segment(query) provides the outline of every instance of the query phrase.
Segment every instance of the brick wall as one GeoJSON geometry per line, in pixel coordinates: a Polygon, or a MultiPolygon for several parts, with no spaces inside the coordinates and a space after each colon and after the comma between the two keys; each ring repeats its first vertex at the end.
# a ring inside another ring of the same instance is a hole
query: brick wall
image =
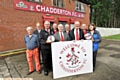
{"type": "MultiPolygon", "coordinates": [[[[14,1],[12,0],[0,0],[0,52],[5,51],[16,49],[23,48],[25,48],[24,40],[24,36],[27,32],[26,31],[26,27],[29,26],[29,25],[34,27],[35,30],[35,26],[36,22],[40,22],[42,25],[43,27],[42,20],[42,15],[46,15],[43,13],[31,12],[27,11],[15,10],[13,4],[14,6],[14,1]]],[[[83,23],[89,24],[89,8],[88,5],[86,9],[88,13],[85,13],[85,18],[81,19],[79,18],[77,19],[80,19],[82,23],[83,23]]],[[[69,10],[76,11],[74,10],[75,8],[75,4],[74,2],[70,3],[69,0],[65,0],[66,2],[66,9],[69,10]]],[[[44,5],[45,5],[49,6],[52,5],[52,1],[50,0],[42,0],[44,5]]],[[[60,15],[53,15],[51,14],[55,19],[58,24],[57,17],[60,15]]],[[[73,18],[74,17],[62,16],[63,17],[69,18],[73,18]]]]}

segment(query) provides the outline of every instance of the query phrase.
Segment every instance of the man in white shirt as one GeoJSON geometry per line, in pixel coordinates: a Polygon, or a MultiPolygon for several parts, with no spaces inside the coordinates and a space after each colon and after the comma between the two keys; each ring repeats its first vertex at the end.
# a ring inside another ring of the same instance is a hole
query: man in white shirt
{"type": "Polygon", "coordinates": [[[74,23],[74,27],[70,32],[69,34],[70,40],[77,40],[86,39],[84,37],[84,33],[83,32],[80,28],[80,22],[79,21],[75,21],[74,23]]]}

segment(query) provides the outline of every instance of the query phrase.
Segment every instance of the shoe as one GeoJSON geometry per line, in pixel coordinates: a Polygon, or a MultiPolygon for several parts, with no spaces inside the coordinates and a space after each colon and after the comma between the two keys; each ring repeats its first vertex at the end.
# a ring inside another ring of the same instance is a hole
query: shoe
{"type": "Polygon", "coordinates": [[[47,70],[49,70],[51,72],[54,70],[52,68],[47,70]]]}
{"type": "Polygon", "coordinates": [[[95,71],[95,67],[93,67],[93,73],[95,71]]]}
{"type": "Polygon", "coordinates": [[[40,70],[36,72],[39,74],[41,74],[43,72],[40,70]]]}
{"type": "Polygon", "coordinates": [[[48,76],[48,72],[44,72],[44,75],[47,76],[48,76]]]}
{"type": "Polygon", "coordinates": [[[29,75],[35,71],[30,71],[32,72],[28,72],[27,75],[29,75]]]}

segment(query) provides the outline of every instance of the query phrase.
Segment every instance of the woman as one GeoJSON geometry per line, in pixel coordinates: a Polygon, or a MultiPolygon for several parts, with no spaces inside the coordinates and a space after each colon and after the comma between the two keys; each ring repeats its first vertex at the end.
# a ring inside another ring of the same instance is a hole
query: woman
{"type": "Polygon", "coordinates": [[[99,31],[96,30],[96,27],[94,23],[92,23],[88,26],[89,30],[90,31],[86,32],[91,34],[91,39],[93,42],[93,72],[95,69],[96,61],[97,51],[98,53],[99,44],[102,40],[101,36],[99,32],[99,31]]]}

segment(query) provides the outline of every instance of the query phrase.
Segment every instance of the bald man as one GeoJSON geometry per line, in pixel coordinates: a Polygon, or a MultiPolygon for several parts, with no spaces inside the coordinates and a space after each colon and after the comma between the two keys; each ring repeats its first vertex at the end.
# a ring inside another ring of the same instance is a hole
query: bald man
{"type": "Polygon", "coordinates": [[[38,49],[39,53],[39,59],[41,64],[43,64],[43,59],[44,58],[40,57],[41,54],[42,56],[41,52],[42,54],[41,49],[40,38],[40,34],[41,30],[40,23],[38,21],[36,24],[36,29],[33,33],[37,35],[39,42],[39,48],[38,49]],[[41,58],[42,58],[42,59],[41,60],[41,58]]]}
{"type": "Polygon", "coordinates": [[[53,23],[52,29],[53,27],[54,34],[58,32],[58,28],[56,23],[53,23]]]}
{"type": "Polygon", "coordinates": [[[44,29],[41,31],[40,36],[41,50],[42,50],[43,60],[44,74],[46,76],[48,76],[48,72],[52,70],[52,62],[51,49],[51,43],[47,41],[47,39],[49,36],[54,34],[53,30],[51,29],[50,28],[50,22],[49,21],[45,21],[44,24],[44,29]]]}
{"type": "Polygon", "coordinates": [[[75,21],[74,23],[74,27],[70,32],[69,34],[70,40],[77,40],[86,39],[84,37],[84,33],[83,32],[80,28],[80,22],[79,21],[75,21]]]}
{"type": "Polygon", "coordinates": [[[87,28],[86,24],[83,23],[81,26],[82,31],[83,29],[84,34],[86,34],[87,28]]]}

